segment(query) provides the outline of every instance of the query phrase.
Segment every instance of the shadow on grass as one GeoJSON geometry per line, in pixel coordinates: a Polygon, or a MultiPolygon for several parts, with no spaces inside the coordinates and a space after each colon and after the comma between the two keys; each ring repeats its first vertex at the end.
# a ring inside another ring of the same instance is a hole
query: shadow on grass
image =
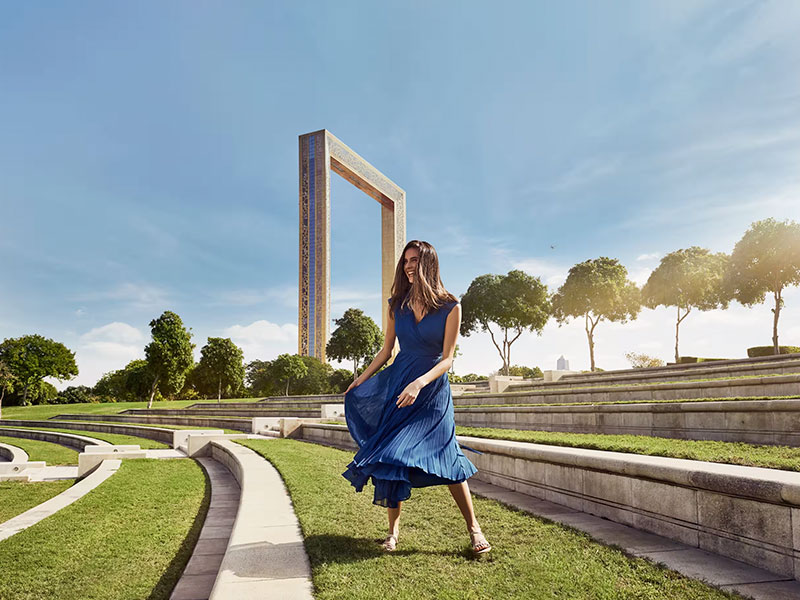
{"type": "Polygon", "coordinates": [[[488,555],[475,556],[467,549],[455,551],[446,551],[418,549],[403,549],[401,540],[396,551],[390,553],[383,550],[381,546],[384,538],[360,538],[336,535],[314,535],[305,538],[305,546],[313,566],[323,563],[346,564],[369,560],[388,554],[395,556],[427,555],[447,557],[458,557],[470,560],[486,559],[488,555]]]}
{"type": "Polygon", "coordinates": [[[211,482],[206,470],[202,469],[205,481],[205,489],[203,501],[191,527],[174,557],[146,600],[167,600],[180,579],[197,543],[209,509],[211,497],[211,482]]]}

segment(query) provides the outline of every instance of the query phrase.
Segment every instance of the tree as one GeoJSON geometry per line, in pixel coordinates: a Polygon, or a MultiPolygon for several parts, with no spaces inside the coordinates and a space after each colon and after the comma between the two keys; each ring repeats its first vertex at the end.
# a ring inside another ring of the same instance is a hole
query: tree
{"type": "Polygon", "coordinates": [[[488,274],[477,277],[470,285],[466,293],[461,299],[462,311],[461,335],[467,337],[474,331],[488,331],[502,361],[502,371],[507,375],[511,361],[510,354],[512,345],[525,330],[536,331],[539,336],[551,313],[551,306],[548,296],[547,286],[540,281],[539,277],[531,276],[520,270],[512,270],[506,276],[500,275],[488,274]],[[502,346],[498,345],[495,334],[489,325],[495,323],[503,333],[502,346]],[[514,336],[509,341],[509,332],[514,336]]]}
{"type": "Polygon", "coordinates": [[[514,365],[508,369],[508,375],[519,376],[528,379],[539,379],[543,378],[543,372],[538,366],[531,368],[526,366],[514,365]]]}
{"type": "Polygon", "coordinates": [[[70,386],[58,393],[56,399],[56,404],[64,404],[87,403],[96,402],[97,400],[93,393],[93,388],[82,385],[80,386],[70,386]]]}
{"type": "Polygon", "coordinates": [[[186,373],[193,364],[193,352],[194,345],[190,341],[192,334],[185,329],[179,316],[171,311],[166,311],[158,318],[150,322],[152,337],[151,343],[146,346],[145,352],[148,368],[152,380],[148,408],[152,408],[153,398],[158,388],[164,396],[171,395],[182,388],[186,373]]]}
{"type": "Polygon", "coordinates": [[[271,361],[267,361],[253,360],[246,367],[246,378],[247,384],[252,391],[253,395],[261,395],[270,396],[279,394],[279,382],[276,378],[273,370],[271,361]]]}
{"type": "Polygon", "coordinates": [[[331,393],[330,378],[334,371],[333,367],[313,356],[300,356],[308,371],[303,377],[299,378],[295,384],[294,393],[298,395],[323,394],[331,393]]]}
{"type": "Polygon", "coordinates": [[[560,325],[572,318],[584,317],[589,347],[591,372],[596,370],[594,352],[594,331],[598,323],[603,320],[625,323],[629,319],[636,319],[640,310],[640,293],[635,283],[627,279],[627,269],[616,259],[601,257],[582,262],[572,267],[565,282],[553,296],[553,313],[560,325]]]}
{"type": "Polygon", "coordinates": [[[32,386],[39,386],[45,377],[53,377],[59,380],[70,379],[78,375],[78,368],[74,358],[75,354],[62,344],[39,335],[28,335],[17,338],[5,339],[0,346],[0,359],[6,366],[14,380],[21,386],[23,391],[22,404],[27,406],[28,400],[28,393],[32,386]]]}
{"type": "Polygon", "coordinates": [[[218,402],[220,402],[223,388],[234,393],[243,385],[245,370],[243,363],[243,351],[228,338],[209,338],[207,343],[201,350],[201,358],[196,369],[200,381],[210,383],[217,392],[218,402]]]}
{"type": "Polygon", "coordinates": [[[779,354],[778,333],[778,325],[780,313],[784,306],[782,295],[784,288],[800,284],[800,225],[790,220],[779,222],[770,218],[765,220],[754,222],[735,246],[731,256],[726,282],[730,294],[743,305],[750,306],[764,302],[767,293],[771,293],[773,298],[773,346],[775,354],[779,354]]]}
{"type": "Polygon", "coordinates": [[[298,355],[281,354],[271,363],[270,367],[274,372],[275,376],[281,381],[286,381],[285,395],[289,396],[289,385],[292,379],[299,379],[307,375],[308,369],[300,356],[298,355]]]}
{"type": "Polygon", "coordinates": [[[329,378],[329,383],[331,392],[337,394],[343,394],[352,382],[352,373],[346,369],[336,369],[331,374],[329,378]]]}
{"type": "Polygon", "coordinates": [[[10,392],[14,392],[16,381],[9,367],[0,359],[0,418],[2,418],[2,412],[3,400],[7,391],[10,392]]]}
{"type": "Polygon", "coordinates": [[[658,267],[653,271],[642,289],[642,302],[651,309],[661,305],[668,307],[676,307],[677,311],[675,330],[675,363],[680,360],[678,344],[680,324],[688,315],[693,308],[703,311],[727,307],[729,299],[726,295],[723,283],[729,257],[723,253],[713,254],[707,249],[694,246],[687,249],[681,249],[668,254],[662,258],[658,267]]]}
{"type": "Polygon", "coordinates": [[[147,361],[142,359],[136,359],[131,361],[122,369],[103,374],[93,388],[93,394],[100,397],[101,401],[106,402],[129,401],[145,400],[150,392],[151,384],[152,383],[147,361]]]}
{"type": "Polygon", "coordinates": [[[360,309],[349,308],[340,319],[334,319],[337,327],[332,333],[326,348],[327,356],[335,360],[353,360],[353,381],[358,377],[358,366],[361,361],[370,361],[380,350],[383,344],[383,336],[380,329],[371,318],[364,314],[360,309]]]}
{"type": "Polygon", "coordinates": [[[630,362],[633,368],[647,368],[664,366],[665,364],[663,360],[658,358],[647,355],[643,353],[627,352],[625,355],[626,359],[630,362]]]}

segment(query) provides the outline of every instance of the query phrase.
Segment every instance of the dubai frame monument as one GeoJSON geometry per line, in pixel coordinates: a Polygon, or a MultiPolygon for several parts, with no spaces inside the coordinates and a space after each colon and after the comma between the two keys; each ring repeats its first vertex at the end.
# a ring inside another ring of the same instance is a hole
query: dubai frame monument
{"type": "MultiPolygon", "coordinates": [[[[405,245],[406,228],[405,213],[405,192],[326,129],[299,136],[299,222],[300,226],[299,285],[299,311],[298,354],[314,356],[326,362],[326,351],[332,317],[330,307],[330,238],[331,224],[330,171],[332,170],[379,202],[381,206],[382,298],[382,327],[385,332],[387,325],[387,313],[384,302],[390,295],[396,266],[405,245]]],[[[361,250],[354,249],[354,253],[361,254],[361,250]]]]}

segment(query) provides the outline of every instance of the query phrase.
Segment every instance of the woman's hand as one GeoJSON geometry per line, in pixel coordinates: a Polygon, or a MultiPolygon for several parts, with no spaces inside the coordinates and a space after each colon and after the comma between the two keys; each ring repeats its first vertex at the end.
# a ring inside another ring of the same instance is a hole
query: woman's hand
{"type": "Polygon", "coordinates": [[[360,384],[361,383],[356,380],[354,380],[349,386],[346,390],[345,393],[346,394],[352,389],[359,386],[360,384]]]}
{"type": "Polygon", "coordinates": [[[419,393],[424,386],[424,384],[417,379],[406,386],[402,393],[398,397],[396,405],[399,408],[412,405],[415,401],[419,393]]]}

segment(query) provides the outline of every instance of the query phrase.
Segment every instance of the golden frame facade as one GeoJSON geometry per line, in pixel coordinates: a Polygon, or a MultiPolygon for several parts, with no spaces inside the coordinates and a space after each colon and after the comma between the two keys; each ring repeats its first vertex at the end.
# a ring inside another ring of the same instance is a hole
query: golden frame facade
{"type": "Polygon", "coordinates": [[[298,351],[299,355],[310,355],[326,362],[326,348],[330,333],[331,314],[330,305],[330,170],[334,171],[381,204],[382,288],[382,328],[386,330],[387,322],[386,299],[390,297],[395,268],[405,245],[406,229],[405,206],[405,192],[326,129],[299,136],[299,286],[298,351]]]}

